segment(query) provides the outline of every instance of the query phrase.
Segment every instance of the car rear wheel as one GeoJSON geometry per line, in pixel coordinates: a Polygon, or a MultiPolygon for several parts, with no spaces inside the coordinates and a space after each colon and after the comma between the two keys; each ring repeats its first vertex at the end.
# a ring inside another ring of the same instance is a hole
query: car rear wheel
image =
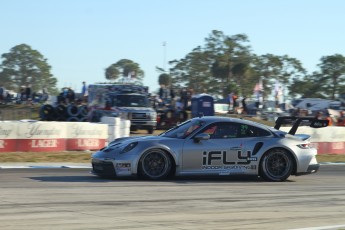
{"type": "Polygon", "coordinates": [[[169,174],[172,168],[172,162],[170,158],[167,153],[162,150],[158,149],[154,149],[148,151],[144,153],[139,162],[139,174],[143,177],[152,180],[158,180],[166,178],[169,174]]]}
{"type": "Polygon", "coordinates": [[[267,152],[264,156],[260,165],[261,175],[265,180],[270,181],[276,181],[274,182],[284,181],[290,176],[293,168],[293,161],[291,156],[286,150],[282,149],[272,149],[267,152]]]}

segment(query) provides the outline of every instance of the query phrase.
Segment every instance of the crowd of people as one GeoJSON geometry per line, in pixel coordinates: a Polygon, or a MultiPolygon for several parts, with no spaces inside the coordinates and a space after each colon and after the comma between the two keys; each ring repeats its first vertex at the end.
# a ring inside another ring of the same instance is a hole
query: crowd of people
{"type": "Polygon", "coordinates": [[[0,104],[9,104],[13,103],[20,104],[30,104],[47,101],[48,97],[48,93],[45,87],[44,89],[43,87],[42,92],[33,92],[32,89],[31,84],[27,83],[27,84],[20,87],[17,93],[11,90],[6,90],[6,88],[2,85],[0,85],[0,104]]]}

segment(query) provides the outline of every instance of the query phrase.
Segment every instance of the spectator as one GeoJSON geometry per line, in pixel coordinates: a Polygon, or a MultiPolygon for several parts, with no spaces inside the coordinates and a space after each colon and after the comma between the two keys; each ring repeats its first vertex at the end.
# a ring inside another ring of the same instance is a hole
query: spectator
{"type": "Polygon", "coordinates": [[[87,102],[88,95],[88,91],[87,86],[85,81],[83,81],[82,84],[83,84],[82,87],[81,95],[82,99],[83,102],[87,102]]]}
{"type": "Polygon", "coordinates": [[[74,103],[75,99],[75,92],[70,88],[67,89],[67,94],[66,96],[68,103],[74,103]]]}
{"type": "Polygon", "coordinates": [[[27,101],[31,100],[32,96],[32,94],[31,85],[28,83],[27,82],[25,89],[25,97],[26,101],[27,101]]]}
{"type": "Polygon", "coordinates": [[[4,102],[4,100],[5,96],[4,98],[5,93],[5,89],[2,84],[1,86],[0,84],[0,104],[3,104],[4,102]]]}
{"type": "Polygon", "coordinates": [[[233,103],[233,111],[236,112],[237,112],[237,108],[238,104],[237,101],[238,97],[236,93],[237,92],[233,93],[232,97],[233,103]]]}
{"type": "Polygon", "coordinates": [[[20,91],[19,95],[20,93],[20,101],[22,102],[26,101],[26,99],[25,86],[21,86],[20,91]]]}
{"type": "Polygon", "coordinates": [[[245,99],[246,100],[247,99],[245,95],[242,100],[242,107],[243,109],[242,114],[247,114],[247,107],[245,99]]]}
{"type": "Polygon", "coordinates": [[[345,112],[344,111],[340,111],[340,115],[337,120],[337,124],[335,125],[340,126],[345,126],[345,112]]]}

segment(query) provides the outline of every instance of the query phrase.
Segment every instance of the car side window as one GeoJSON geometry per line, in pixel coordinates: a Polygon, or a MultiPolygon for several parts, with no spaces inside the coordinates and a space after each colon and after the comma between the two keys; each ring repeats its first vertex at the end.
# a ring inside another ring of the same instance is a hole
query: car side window
{"type": "Polygon", "coordinates": [[[269,136],[272,134],[266,130],[253,126],[244,124],[241,124],[240,127],[240,132],[239,137],[245,138],[246,137],[258,137],[269,136]]]}
{"type": "Polygon", "coordinates": [[[234,138],[238,137],[239,131],[239,125],[235,123],[224,122],[220,122],[220,123],[211,124],[201,131],[200,133],[205,133],[210,135],[210,139],[223,139],[234,138]]]}

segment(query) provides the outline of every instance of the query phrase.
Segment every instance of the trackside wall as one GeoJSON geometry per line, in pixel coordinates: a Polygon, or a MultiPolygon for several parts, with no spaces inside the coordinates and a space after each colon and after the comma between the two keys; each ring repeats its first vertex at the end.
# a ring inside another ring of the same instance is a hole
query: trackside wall
{"type": "MultiPolygon", "coordinates": [[[[67,151],[90,150],[97,150],[104,147],[110,139],[109,138],[109,129],[111,128],[108,124],[81,122],[61,122],[25,121],[0,121],[0,152],[48,152],[67,151]]],[[[129,136],[129,131],[130,128],[127,121],[123,121],[123,124],[118,120],[119,132],[113,131],[113,137],[129,136]],[[128,130],[123,130],[123,127],[127,128],[128,130]]]]}
{"type": "MultiPolygon", "coordinates": [[[[302,126],[297,129],[296,135],[297,134],[306,134],[311,136],[311,141],[315,146],[318,150],[318,154],[345,154],[345,127],[329,126],[330,127],[320,128],[311,128],[307,126],[302,126]]],[[[290,129],[290,127],[282,127],[281,130],[288,132],[290,129]]]]}

